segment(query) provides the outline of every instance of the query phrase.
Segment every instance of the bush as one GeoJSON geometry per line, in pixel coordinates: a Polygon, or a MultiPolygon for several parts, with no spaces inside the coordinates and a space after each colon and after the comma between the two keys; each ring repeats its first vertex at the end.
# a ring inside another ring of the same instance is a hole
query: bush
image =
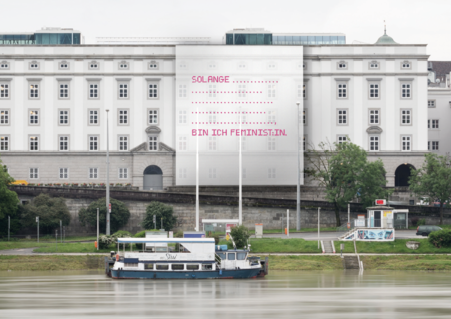
{"type": "Polygon", "coordinates": [[[115,236],[117,238],[131,238],[132,236],[133,235],[129,232],[124,230],[120,230],[116,232],[111,236],[115,236]]]}
{"type": "Polygon", "coordinates": [[[207,237],[210,238],[214,238],[215,242],[215,245],[218,245],[220,240],[219,235],[214,235],[208,234],[207,237]]]}
{"type": "Polygon", "coordinates": [[[443,229],[443,230],[431,232],[428,237],[428,241],[436,247],[438,248],[445,247],[451,247],[451,230],[447,229],[443,229]]]}
{"type": "Polygon", "coordinates": [[[417,227],[417,226],[419,219],[418,217],[413,217],[411,218],[410,219],[410,220],[412,224],[412,226],[417,227]]]}
{"type": "MultiPolygon", "coordinates": [[[[97,223],[97,208],[99,208],[99,227],[101,232],[106,233],[106,201],[105,197],[91,203],[88,208],[84,208],[80,209],[79,214],[79,219],[81,224],[96,227],[97,223]]],[[[130,213],[128,209],[123,202],[112,198],[111,197],[110,202],[112,207],[112,211],[110,215],[110,229],[111,233],[116,232],[120,228],[126,225],[130,217],[130,213]]]]}
{"type": "Polygon", "coordinates": [[[244,248],[247,246],[247,242],[250,236],[248,228],[243,225],[238,226],[232,227],[231,232],[231,236],[232,236],[237,248],[242,249],[240,248],[244,248]]]}
{"type": "MultiPolygon", "coordinates": [[[[136,238],[145,238],[146,232],[154,231],[158,231],[156,230],[145,230],[141,231],[137,233],[132,237],[136,238]]],[[[137,249],[142,250],[142,244],[135,244],[137,249]]]]}
{"type": "Polygon", "coordinates": [[[116,244],[117,240],[117,237],[105,235],[103,235],[103,234],[99,236],[99,240],[98,245],[99,245],[99,249],[106,249],[113,244],[116,244]]]}
{"type": "Polygon", "coordinates": [[[416,226],[426,225],[426,221],[424,217],[423,219],[419,219],[416,226]]]}
{"type": "Polygon", "coordinates": [[[176,223],[177,218],[173,214],[173,207],[169,205],[164,204],[160,202],[153,201],[147,206],[145,218],[141,224],[145,229],[151,229],[155,228],[153,221],[153,216],[156,215],[156,227],[158,230],[161,226],[161,219],[163,219],[163,228],[167,231],[172,230],[176,223]]]}

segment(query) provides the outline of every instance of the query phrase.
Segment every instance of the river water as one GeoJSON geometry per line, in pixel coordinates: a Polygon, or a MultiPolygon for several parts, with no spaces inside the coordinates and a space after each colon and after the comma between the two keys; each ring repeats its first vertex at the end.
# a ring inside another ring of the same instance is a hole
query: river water
{"type": "Polygon", "coordinates": [[[0,272],[0,318],[123,318],[225,318],[229,319],[246,318],[389,318],[451,318],[451,273],[429,272],[377,272],[365,271],[362,275],[353,271],[319,271],[315,272],[273,271],[265,279],[234,280],[113,280],[105,276],[100,272],[67,272],[0,272]]]}

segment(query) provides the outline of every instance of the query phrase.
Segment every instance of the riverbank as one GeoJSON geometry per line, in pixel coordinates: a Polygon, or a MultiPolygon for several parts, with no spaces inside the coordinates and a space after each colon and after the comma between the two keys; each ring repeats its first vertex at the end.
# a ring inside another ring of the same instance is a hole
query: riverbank
{"type": "MultiPolygon", "coordinates": [[[[68,270],[89,270],[96,269],[100,270],[104,269],[104,256],[94,255],[75,256],[47,255],[26,255],[22,256],[12,255],[6,256],[0,256],[0,271],[45,271],[68,270]]],[[[406,255],[400,255],[384,256],[359,256],[363,262],[365,270],[408,270],[429,271],[433,270],[438,271],[451,271],[451,256],[447,255],[422,255],[418,256],[406,255]]],[[[298,271],[321,270],[343,270],[342,258],[338,255],[320,255],[316,256],[308,255],[304,256],[294,255],[267,255],[261,254],[262,258],[269,256],[269,270],[294,270],[298,271]]]]}

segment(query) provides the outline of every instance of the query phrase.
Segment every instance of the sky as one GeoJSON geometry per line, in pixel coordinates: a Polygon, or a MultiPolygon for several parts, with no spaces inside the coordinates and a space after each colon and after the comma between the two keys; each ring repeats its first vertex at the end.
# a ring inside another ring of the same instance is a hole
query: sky
{"type": "Polygon", "coordinates": [[[451,47],[449,23],[451,8],[451,1],[447,0],[390,0],[369,1],[365,0],[322,0],[310,1],[300,0],[230,0],[226,1],[210,0],[130,0],[126,1],[112,0],[79,0],[75,1],[63,0],[13,0],[0,0],[2,11],[0,23],[0,32],[33,32],[44,27],[56,27],[73,28],[81,31],[87,44],[95,44],[95,37],[174,37],[185,36],[210,37],[214,40],[220,40],[225,32],[235,28],[260,27],[275,33],[345,33],[349,45],[355,40],[367,43],[374,43],[383,33],[385,19],[387,27],[387,34],[400,44],[428,44],[427,50],[431,60],[451,61],[451,47]]]}

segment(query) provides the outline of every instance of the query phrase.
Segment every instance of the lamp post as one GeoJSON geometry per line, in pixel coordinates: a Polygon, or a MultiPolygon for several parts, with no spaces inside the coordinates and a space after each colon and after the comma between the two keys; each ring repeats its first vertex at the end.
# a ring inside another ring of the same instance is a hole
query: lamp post
{"type": "Polygon", "coordinates": [[[110,235],[110,214],[109,209],[110,195],[109,174],[109,124],[108,119],[109,109],[106,109],[107,133],[107,143],[106,164],[106,210],[107,208],[106,215],[106,235],[110,235]]]}
{"type": "Polygon", "coordinates": [[[299,119],[300,115],[299,110],[300,102],[298,101],[296,102],[298,115],[297,137],[297,189],[297,220],[296,229],[299,231],[301,228],[301,223],[300,202],[300,154],[299,156],[300,150],[300,145],[299,147],[300,141],[300,132],[299,134],[300,128],[299,119]]]}

